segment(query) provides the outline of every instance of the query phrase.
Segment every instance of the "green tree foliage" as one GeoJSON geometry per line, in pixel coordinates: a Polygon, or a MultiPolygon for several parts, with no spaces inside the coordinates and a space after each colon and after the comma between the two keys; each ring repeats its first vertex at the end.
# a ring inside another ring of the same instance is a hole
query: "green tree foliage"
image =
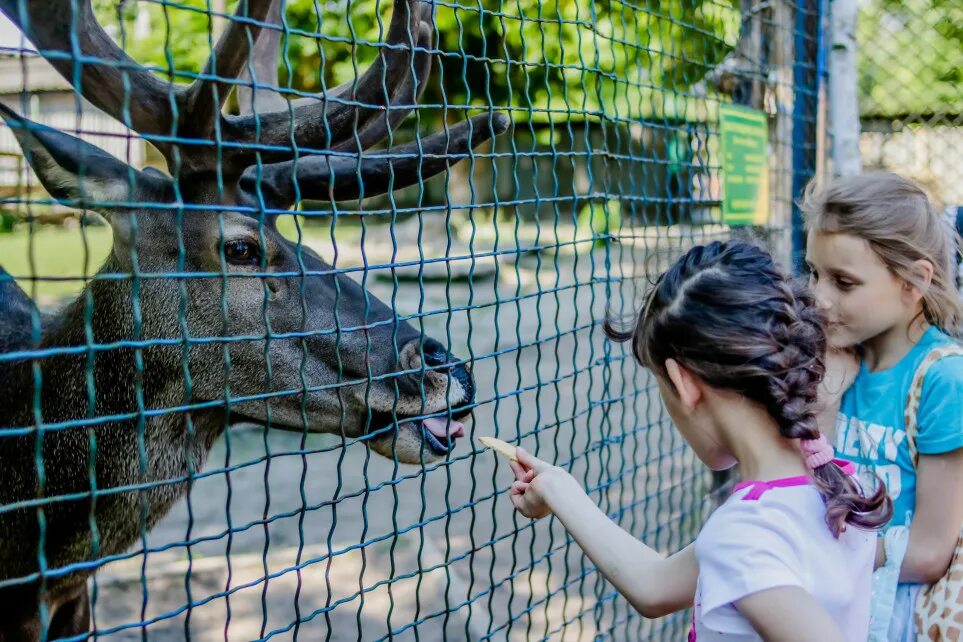
{"type": "Polygon", "coordinates": [[[860,110],[864,117],[899,117],[917,115],[963,115],[963,4],[958,0],[873,0],[861,8],[858,27],[858,39],[861,44],[859,63],[860,110]]]}
{"type": "MultiPolygon", "coordinates": [[[[434,75],[423,103],[448,106],[450,111],[490,105],[513,108],[516,122],[528,119],[537,122],[592,119],[600,117],[626,119],[676,114],[686,99],[685,91],[723,58],[738,38],[739,12],[729,0],[620,0],[488,0],[469,3],[462,0],[438,0],[436,7],[436,45],[438,52],[434,75]]],[[[352,79],[372,61],[387,29],[392,3],[387,0],[287,0],[285,15],[285,32],[279,64],[280,85],[293,93],[316,92],[352,79]]],[[[178,82],[190,82],[209,55],[213,36],[225,21],[211,13],[234,11],[236,0],[144,0],[140,1],[94,0],[100,21],[135,59],[178,82]]]]}

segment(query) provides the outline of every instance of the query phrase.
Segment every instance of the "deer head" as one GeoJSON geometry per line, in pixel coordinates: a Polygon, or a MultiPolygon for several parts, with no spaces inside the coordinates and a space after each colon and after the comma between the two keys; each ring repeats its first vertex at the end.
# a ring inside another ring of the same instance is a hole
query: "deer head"
{"type": "MultiPolygon", "coordinates": [[[[146,342],[147,384],[157,387],[157,403],[183,403],[186,369],[192,402],[225,402],[232,418],[285,429],[340,433],[353,438],[378,430],[368,443],[377,452],[414,464],[446,455],[473,400],[474,385],[468,368],[437,341],[424,337],[356,283],[310,250],[279,235],[274,220],[300,198],[343,200],[382,194],[440,173],[481,143],[508,128],[503,114],[484,114],[418,141],[379,152],[364,152],[384,139],[415,107],[431,70],[432,7],[417,0],[396,0],[385,44],[375,62],[358,80],[315,97],[288,102],[269,90],[276,75],[279,32],[262,29],[279,15],[279,0],[244,0],[194,83],[183,86],[164,82],[123,53],[96,21],[89,0],[0,0],[0,6],[48,60],[88,101],[142,135],[164,155],[171,174],[134,168],[84,141],[2,110],[43,186],[59,202],[101,213],[113,227],[114,249],[100,273],[139,277],[93,281],[96,341],[135,339],[146,342]],[[257,73],[247,107],[273,105],[272,111],[231,116],[221,112],[226,99],[248,64],[257,73]]],[[[85,342],[84,333],[62,334],[60,342],[85,342]]]]}

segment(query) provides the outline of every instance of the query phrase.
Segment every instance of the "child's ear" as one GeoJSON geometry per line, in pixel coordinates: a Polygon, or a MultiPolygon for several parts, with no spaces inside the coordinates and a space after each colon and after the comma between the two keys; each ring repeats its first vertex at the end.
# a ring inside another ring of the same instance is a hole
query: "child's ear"
{"type": "Polygon", "coordinates": [[[666,372],[672,385],[684,408],[688,411],[694,410],[702,396],[702,390],[695,376],[683,366],[673,359],[667,359],[665,363],[666,372]]]}
{"type": "Polygon", "coordinates": [[[909,269],[914,278],[915,284],[909,281],[905,281],[904,290],[909,294],[922,297],[932,282],[934,273],[934,268],[931,262],[925,259],[920,259],[912,263],[909,269]]]}

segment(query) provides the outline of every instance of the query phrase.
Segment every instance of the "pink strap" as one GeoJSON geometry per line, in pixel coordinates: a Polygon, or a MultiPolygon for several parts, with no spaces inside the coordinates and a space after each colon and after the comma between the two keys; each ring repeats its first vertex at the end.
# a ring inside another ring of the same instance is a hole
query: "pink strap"
{"type": "Polygon", "coordinates": [[[799,444],[802,451],[804,460],[807,466],[810,470],[814,470],[833,461],[834,451],[833,447],[821,432],[817,439],[809,440],[800,440],[799,444]]]}
{"type": "MultiPolygon", "coordinates": [[[[748,501],[758,500],[764,493],[774,488],[779,488],[806,485],[811,483],[810,477],[806,476],[797,476],[765,481],[749,480],[741,482],[734,487],[732,493],[749,487],[749,491],[742,499],[748,501]]],[[[845,474],[850,475],[855,474],[855,465],[851,462],[839,459],[833,459],[832,463],[839,467],[845,474]]]]}

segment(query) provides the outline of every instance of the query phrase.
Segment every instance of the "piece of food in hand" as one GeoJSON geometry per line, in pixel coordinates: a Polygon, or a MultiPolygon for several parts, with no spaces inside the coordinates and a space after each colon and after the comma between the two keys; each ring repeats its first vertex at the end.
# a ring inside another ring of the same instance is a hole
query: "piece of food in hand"
{"type": "Polygon", "coordinates": [[[477,439],[484,446],[491,449],[513,461],[518,461],[516,453],[516,447],[504,441],[497,438],[485,436],[482,436],[477,439]]]}

